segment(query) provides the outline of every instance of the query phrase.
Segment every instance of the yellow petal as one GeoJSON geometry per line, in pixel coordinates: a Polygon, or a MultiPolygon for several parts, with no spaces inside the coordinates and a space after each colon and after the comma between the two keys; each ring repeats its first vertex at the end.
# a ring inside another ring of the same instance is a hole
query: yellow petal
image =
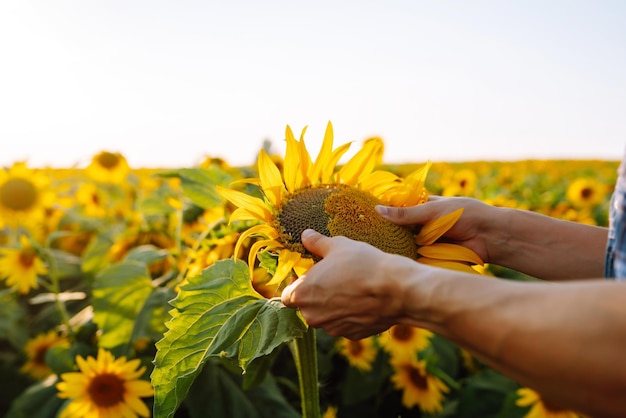
{"type": "Polygon", "coordinates": [[[277,238],[278,234],[275,229],[270,226],[266,224],[261,224],[252,227],[243,232],[239,237],[236,244],[234,253],[234,257],[238,259],[239,253],[239,249],[246,239],[254,235],[259,235],[271,239],[277,238]]]}
{"type": "Polygon", "coordinates": [[[352,143],[347,143],[340,146],[335,150],[333,152],[331,157],[322,169],[321,178],[321,182],[322,184],[330,182],[335,170],[336,166],[340,159],[350,147],[352,143]]]}
{"type": "Polygon", "coordinates": [[[267,283],[267,287],[268,286],[278,285],[284,281],[293,268],[295,264],[299,261],[301,257],[300,253],[296,252],[292,252],[284,248],[279,254],[278,264],[274,275],[271,280],[267,283]]]}
{"type": "Polygon", "coordinates": [[[454,225],[463,213],[463,208],[460,208],[452,212],[430,221],[425,224],[420,231],[416,239],[417,244],[421,246],[431,245],[433,243],[438,239],[454,225]]]}
{"type": "Polygon", "coordinates": [[[424,257],[422,257],[417,260],[419,263],[433,266],[447,269],[452,270],[465,272],[475,274],[480,274],[466,263],[446,260],[435,259],[424,257]]]}
{"type": "Polygon", "coordinates": [[[286,150],[284,162],[284,173],[285,185],[289,193],[293,193],[297,188],[297,185],[302,181],[298,178],[302,176],[299,163],[299,145],[294,136],[291,128],[287,125],[285,134],[286,146],[286,150]]]}
{"type": "Polygon", "coordinates": [[[380,150],[383,146],[382,140],[377,139],[366,142],[362,148],[341,168],[338,175],[342,183],[353,186],[357,184],[361,178],[372,172],[377,162],[377,156],[380,150]]]}
{"type": "Polygon", "coordinates": [[[220,196],[229,201],[239,208],[245,208],[250,213],[254,215],[256,219],[268,222],[272,220],[272,216],[268,207],[264,201],[260,199],[235,190],[228,189],[220,186],[216,186],[216,190],[220,196]]]}
{"type": "Polygon", "coordinates": [[[252,279],[255,266],[257,255],[261,248],[265,248],[264,251],[284,247],[278,241],[270,239],[260,240],[256,242],[251,246],[248,257],[248,263],[250,274],[250,276],[252,279]]]}
{"type": "Polygon", "coordinates": [[[279,170],[263,148],[259,153],[257,164],[260,180],[261,187],[265,195],[273,206],[277,207],[283,199],[285,192],[285,187],[279,170]]]}
{"type": "Polygon", "coordinates": [[[418,249],[419,254],[425,257],[436,259],[468,262],[473,264],[482,265],[484,264],[480,257],[475,252],[468,248],[460,245],[448,243],[435,243],[430,245],[424,246],[418,249]]]}
{"type": "Polygon", "coordinates": [[[329,120],[325,133],[321,149],[311,169],[309,177],[312,183],[316,184],[324,182],[322,174],[328,163],[332,157],[333,135],[333,130],[331,122],[329,120]]]}
{"type": "Polygon", "coordinates": [[[305,126],[302,131],[299,143],[297,141],[298,147],[298,153],[299,157],[298,162],[300,173],[297,179],[298,181],[296,184],[296,189],[300,189],[310,185],[311,183],[309,178],[309,174],[311,169],[311,158],[305,144],[304,137],[307,127],[305,126]]]}
{"type": "Polygon", "coordinates": [[[314,264],[314,260],[311,258],[301,257],[295,264],[293,268],[297,276],[300,277],[306,273],[314,264]]]}

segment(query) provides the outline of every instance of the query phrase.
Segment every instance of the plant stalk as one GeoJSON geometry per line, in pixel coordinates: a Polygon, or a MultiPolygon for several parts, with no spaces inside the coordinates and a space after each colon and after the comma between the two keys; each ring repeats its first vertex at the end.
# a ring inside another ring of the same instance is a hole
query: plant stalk
{"type": "Polygon", "coordinates": [[[319,394],[316,336],[315,329],[310,326],[302,338],[296,338],[293,353],[299,380],[302,412],[302,418],[321,418],[319,394]]]}

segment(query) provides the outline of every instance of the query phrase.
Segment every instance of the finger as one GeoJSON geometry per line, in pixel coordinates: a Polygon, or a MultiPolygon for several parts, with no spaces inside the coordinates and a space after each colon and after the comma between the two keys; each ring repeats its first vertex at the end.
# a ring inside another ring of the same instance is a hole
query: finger
{"type": "Polygon", "coordinates": [[[296,302],[295,292],[299,284],[303,277],[292,283],[284,288],[281,294],[281,302],[286,306],[292,308],[296,308],[299,306],[296,302]]]}
{"type": "Polygon", "coordinates": [[[396,224],[401,225],[413,225],[424,224],[434,216],[427,204],[421,204],[421,205],[405,207],[396,207],[379,205],[375,206],[375,210],[383,217],[396,224]]]}
{"type": "Polygon", "coordinates": [[[331,238],[321,234],[314,230],[310,229],[305,229],[301,236],[302,242],[306,249],[312,253],[318,256],[323,257],[327,254],[330,248],[331,238]]]}

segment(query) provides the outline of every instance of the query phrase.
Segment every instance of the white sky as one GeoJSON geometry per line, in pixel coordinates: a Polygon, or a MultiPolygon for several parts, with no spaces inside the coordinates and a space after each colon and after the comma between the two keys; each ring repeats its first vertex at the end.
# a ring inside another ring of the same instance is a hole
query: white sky
{"type": "Polygon", "coordinates": [[[284,128],[289,123],[297,137],[305,124],[309,126],[305,139],[312,154],[316,156],[328,120],[334,124],[336,145],[378,134],[386,141],[385,162],[457,161],[534,158],[621,158],[626,142],[626,0],[414,0],[222,1],[60,0],[54,1],[0,0],[0,166],[26,159],[31,166],[82,166],[99,150],[121,151],[133,167],[191,166],[206,156],[222,157],[234,165],[253,163],[264,139],[271,139],[277,152],[284,152],[284,128]]]}

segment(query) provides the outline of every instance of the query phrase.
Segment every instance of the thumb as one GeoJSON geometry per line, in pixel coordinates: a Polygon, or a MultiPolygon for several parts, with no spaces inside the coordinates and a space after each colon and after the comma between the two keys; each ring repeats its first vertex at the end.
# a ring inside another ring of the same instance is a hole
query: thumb
{"type": "Polygon", "coordinates": [[[330,237],[323,235],[312,229],[307,229],[302,232],[301,238],[302,242],[306,249],[317,256],[324,257],[327,253],[330,247],[330,237]]]}

